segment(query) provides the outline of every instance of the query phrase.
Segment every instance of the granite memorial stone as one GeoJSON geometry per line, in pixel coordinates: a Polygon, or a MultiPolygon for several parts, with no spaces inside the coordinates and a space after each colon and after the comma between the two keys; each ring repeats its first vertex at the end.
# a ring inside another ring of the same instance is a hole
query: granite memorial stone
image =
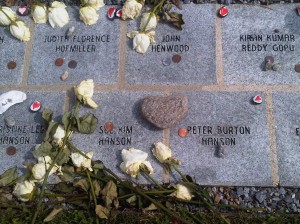
{"type": "Polygon", "coordinates": [[[253,85],[257,84],[266,85],[271,85],[280,84],[291,85],[300,84],[299,74],[294,69],[295,65],[299,63],[300,47],[300,34],[299,25],[300,19],[295,10],[295,4],[276,4],[268,6],[270,9],[258,6],[239,5],[231,5],[230,9],[230,13],[227,17],[222,19],[222,33],[223,53],[224,75],[224,80],[226,84],[240,85],[247,84],[253,85]],[[275,60],[270,62],[264,60],[266,56],[270,56],[275,60]],[[275,65],[273,72],[271,64],[281,64],[280,70],[275,65]]]}
{"type": "Polygon", "coordinates": [[[43,134],[45,130],[45,124],[42,118],[41,111],[33,112],[30,109],[31,104],[37,99],[43,103],[43,108],[51,109],[54,113],[53,117],[55,120],[59,120],[63,113],[65,92],[27,92],[27,98],[24,102],[12,106],[4,113],[0,117],[0,173],[1,173],[10,168],[16,166],[23,169],[23,163],[27,159],[33,158],[31,151],[34,149],[35,145],[41,143],[43,139],[43,134]],[[11,119],[13,117],[15,124],[11,125],[7,125],[7,119],[11,119]]]}
{"type": "Polygon", "coordinates": [[[253,186],[257,185],[264,186],[272,184],[271,173],[271,164],[269,154],[268,131],[266,117],[266,106],[264,102],[256,105],[252,103],[252,98],[255,94],[259,94],[264,97],[263,93],[251,92],[185,92],[189,99],[189,108],[188,115],[177,125],[171,129],[170,147],[174,152],[174,157],[181,160],[182,164],[179,168],[185,173],[196,179],[199,184],[206,185],[214,185],[253,186]],[[184,137],[178,135],[179,128],[187,128],[188,134],[184,137]]]}
{"type": "Polygon", "coordinates": [[[29,75],[29,84],[64,84],[69,83],[76,84],[85,78],[92,78],[96,84],[114,84],[117,80],[118,72],[119,50],[119,20],[115,20],[111,21],[106,18],[106,13],[107,7],[99,9],[99,19],[96,25],[87,26],[79,19],[78,8],[74,7],[66,7],[70,17],[70,22],[65,27],[54,29],[48,24],[35,24],[34,36],[29,75]],[[67,71],[69,74],[68,79],[61,80],[61,75],[67,71]],[[69,31],[74,26],[74,31],[71,35],[69,31]]]}
{"type": "MultiPolygon", "coordinates": [[[[210,85],[216,83],[216,77],[215,72],[216,68],[215,59],[215,10],[214,5],[203,5],[200,7],[199,8],[192,4],[183,6],[184,10],[173,9],[178,13],[182,13],[185,24],[182,31],[161,22],[155,30],[155,43],[150,45],[146,53],[142,55],[133,50],[133,43],[132,39],[127,39],[126,60],[126,83],[132,85],[138,84],[151,85],[165,85],[167,84],[192,85],[196,84],[201,85],[210,85]],[[167,58],[173,59],[171,63],[167,58]]],[[[128,32],[138,29],[140,21],[138,20],[128,21],[128,32]]]]}
{"type": "Polygon", "coordinates": [[[273,107],[275,119],[276,134],[277,148],[277,153],[279,170],[279,178],[281,186],[299,186],[300,182],[300,178],[299,161],[300,157],[299,153],[300,139],[300,118],[299,114],[300,108],[300,94],[293,92],[274,92],[273,95],[273,107]]]}

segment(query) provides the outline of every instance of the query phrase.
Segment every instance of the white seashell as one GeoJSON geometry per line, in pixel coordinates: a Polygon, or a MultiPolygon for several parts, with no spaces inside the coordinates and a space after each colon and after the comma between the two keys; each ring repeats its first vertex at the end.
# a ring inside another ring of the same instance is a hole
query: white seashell
{"type": "Polygon", "coordinates": [[[0,95],[0,114],[2,114],[9,108],[14,105],[18,103],[20,103],[26,100],[27,98],[26,93],[19,91],[18,91],[12,90],[14,91],[9,91],[0,95]]]}

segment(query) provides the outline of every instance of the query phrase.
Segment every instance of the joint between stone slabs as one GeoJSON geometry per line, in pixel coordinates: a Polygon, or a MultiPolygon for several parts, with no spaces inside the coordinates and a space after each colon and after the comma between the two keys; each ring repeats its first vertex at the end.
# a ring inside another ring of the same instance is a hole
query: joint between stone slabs
{"type": "Polygon", "coordinates": [[[275,125],[275,120],[273,112],[272,97],[272,92],[270,91],[266,91],[265,94],[266,99],[265,100],[266,104],[267,120],[269,140],[270,158],[271,162],[272,182],[273,186],[278,186],[279,184],[279,176],[277,150],[276,140],[275,125]]]}
{"type": "Polygon", "coordinates": [[[31,54],[33,42],[34,36],[34,29],[35,25],[32,19],[30,19],[29,26],[30,34],[31,32],[31,37],[29,41],[27,42],[26,43],[24,58],[23,68],[21,80],[21,85],[22,85],[26,86],[28,81],[29,71],[30,62],[31,58],[31,54]]]}
{"type": "MultiPolygon", "coordinates": [[[[224,84],[224,79],[223,60],[222,41],[222,27],[221,18],[219,18],[216,14],[215,16],[215,52],[216,62],[216,77],[217,85],[223,86],[224,84]]],[[[215,7],[216,11],[217,11],[219,7],[222,7],[218,4],[217,3],[215,7]]]]}
{"type": "Polygon", "coordinates": [[[119,90],[121,90],[125,88],[126,82],[125,78],[126,66],[126,45],[127,39],[126,35],[127,31],[127,21],[122,21],[121,19],[120,23],[119,38],[119,55],[118,74],[118,81],[119,90]]]}

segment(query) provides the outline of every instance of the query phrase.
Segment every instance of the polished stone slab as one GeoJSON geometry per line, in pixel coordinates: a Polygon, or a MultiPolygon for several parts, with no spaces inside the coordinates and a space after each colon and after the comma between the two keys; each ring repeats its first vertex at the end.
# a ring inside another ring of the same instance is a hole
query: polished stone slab
{"type": "Polygon", "coordinates": [[[229,8],[229,15],[222,19],[222,33],[223,53],[224,75],[224,80],[227,85],[291,85],[300,84],[299,73],[295,71],[295,65],[300,63],[299,57],[300,53],[300,37],[299,24],[300,18],[295,9],[298,4],[274,4],[267,7],[240,5],[231,5],[229,8]],[[274,59],[273,65],[278,63],[283,67],[277,71],[270,70],[264,71],[265,63],[265,57],[270,56],[274,59]]]}
{"type": "MultiPolygon", "coordinates": [[[[0,61],[0,85],[15,85],[20,84],[22,80],[22,76],[24,65],[25,50],[26,44],[17,39],[11,35],[9,28],[5,27],[0,27],[0,50],[1,54],[0,61]]],[[[26,18],[22,18],[27,26],[29,26],[29,21],[28,17],[24,17],[26,18]]]]}
{"type": "Polygon", "coordinates": [[[280,185],[285,186],[299,186],[300,182],[300,176],[299,165],[300,157],[299,153],[300,139],[300,122],[299,117],[300,105],[299,107],[300,99],[300,94],[293,92],[274,92],[273,95],[273,107],[275,119],[276,138],[277,146],[277,153],[279,170],[279,177],[280,185]]]}
{"type": "MultiPolygon", "coordinates": [[[[133,50],[133,39],[127,39],[126,56],[126,83],[132,85],[140,84],[147,85],[210,85],[216,83],[215,44],[215,5],[204,4],[199,7],[191,3],[190,5],[184,5],[184,10],[178,10],[174,8],[175,12],[182,13],[185,24],[183,30],[179,30],[166,24],[160,23],[155,30],[155,43],[149,46],[148,51],[143,55],[133,50]],[[177,63],[172,60],[175,54],[175,61],[178,61],[178,56],[182,59],[177,63]]],[[[128,23],[128,32],[139,29],[139,20],[135,20],[128,23]]]]}
{"type": "Polygon", "coordinates": [[[29,84],[77,84],[83,79],[92,78],[96,84],[114,84],[117,80],[118,73],[119,49],[119,20],[110,20],[106,18],[107,7],[99,9],[99,19],[96,25],[87,26],[79,19],[78,8],[74,7],[67,7],[70,18],[70,22],[65,27],[53,29],[49,24],[36,24],[29,73],[29,84]],[[67,39],[65,37],[68,29],[74,26],[75,30],[72,36],[67,39]],[[64,81],[59,78],[66,70],[69,74],[68,78],[64,81]],[[55,61],[60,58],[64,60],[61,66],[55,66],[55,61]]]}
{"type": "Polygon", "coordinates": [[[252,97],[258,94],[264,99],[264,94],[259,92],[204,92],[185,92],[189,99],[189,110],[187,116],[175,127],[171,129],[170,146],[174,152],[174,156],[183,162],[180,169],[185,173],[196,179],[199,184],[206,185],[222,185],[267,186],[272,185],[271,174],[271,164],[269,154],[268,132],[266,116],[266,106],[264,102],[256,105],[252,103],[252,97]],[[180,128],[185,128],[189,131],[187,137],[181,137],[177,134],[180,128]]]}
{"type": "Polygon", "coordinates": [[[31,153],[36,144],[40,144],[43,139],[43,134],[45,130],[45,124],[42,115],[42,110],[46,108],[50,109],[54,112],[53,119],[59,122],[63,113],[65,93],[63,92],[55,92],[51,93],[47,92],[31,92],[26,92],[27,98],[24,102],[15,105],[10,108],[0,116],[0,173],[14,166],[21,168],[23,168],[23,162],[27,159],[33,158],[32,153],[31,153]],[[37,112],[30,112],[30,105],[37,100],[42,103],[42,108],[37,112]],[[7,127],[4,120],[9,117],[13,117],[15,121],[15,125],[11,127],[7,127]],[[16,153],[13,155],[7,155],[6,149],[11,146],[16,148],[16,153]]]}
{"type": "Polygon", "coordinates": [[[75,133],[73,134],[72,141],[78,148],[86,152],[90,151],[94,151],[94,155],[93,159],[102,161],[107,166],[115,172],[123,177],[130,177],[121,173],[119,166],[122,161],[121,154],[122,149],[127,149],[132,148],[139,149],[149,154],[148,158],[154,168],[154,177],[162,181],[163,173],[162,167],[157,163],[155,158],[152,155],[151,149],[153,148],[153,142],[162,141],[162,131],[156,128],[145,120],[141,115],[140,102],[143,98],[152,94],[156,95],[158,94],[143,92],[117,92],[103,92],[94,94],[93,98],[100,106],[95,110],[87,108],[81,111],[81,114],[91,112],[98,118],[99,122],[96,130],[93,134],[87,135],[75,133]],[[106,127],[113,127],[110,125],[106,126],[110,122],[114,125],[112,130],[105,128],[106,127]]]}

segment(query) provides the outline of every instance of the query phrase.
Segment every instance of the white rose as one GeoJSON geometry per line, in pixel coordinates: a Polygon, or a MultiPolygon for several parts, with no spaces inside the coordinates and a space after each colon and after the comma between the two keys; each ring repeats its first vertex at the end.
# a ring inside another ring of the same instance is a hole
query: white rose
{"type": "Polygon", "coordinates": [[[171,149],[162,143],[160,142],[154,144],[155,146],[152,151],[154,156],[162,163],[163,163],[168,159],[173,156],[172,155],[171,149]]]}
{"type": "Polygon", "coordinates": [[[42,24],[47,22],[47,8],[45,4],[36,4],[38,5],[33,5],[32,9],[32,13],[31,14],[35,23],[42,24]]]}
{"type": "Polygon", "coordinates": [[[13,20],[14,21],[15,21],[17,17],[15,12],[11,9],[8,7],[4,7],[6,6],[2,7],[0,5],[0,25],[5,26],[9,26],[13,20]]]}
{"type": "Polygon", "coordinates": [[[105,6],[105,4],[103,0],[84,0],[82,1],[83,5],[88,6],[90,6],[97,10],[101,9],[100,8],[105,6]]]}
{"type": "Polygon", "coordinates": [[[31,196],[30,194],[32,193],[35,187],[35,184],[33,182],[29,181],[26,180],[26,181],[19,183],[16,184],[14,189],[13,194],[20,199],[20,200],[25,202],[30,200],[31,196]]]}
{"type": "Polygon", "coordinates": [[[147,31],[155,29],[157,25],[157,19],[155,15],[150,13],[144,13],[142,16],[141,22],[140,25],[140,29],[144,31],[147,31]],[[150,16],[150,20],[149,18],[150,16]],[[148,21],[149,19],[149,23],[148,21]]]}
{"type": "Polygon", "coordinates": [[[92,99],[92,98],[94,91],[94,84],[92,79],[90,79],[82,81],[79,85],[75,87],[75,93],[78,99],[82,99],[83,103],[88,105],[92,108],[97,108],[98,106],[92,99]]]}
{"type": "Polygon", "coordinates": [[[62,27],[68,23],[70,19],[69,20],[69,16],[65,8],[66,8],[66,5],[64,3],[56,1],[54,1],[49,8],[48,18],[50,24],[53,28],[57,26],[60,27],[62,27]]]}
{"type": "Polygon", "coordinates": [[[13,36],[22,41],[29,41],[30,39],[30,33],[29,28],[27,28],[24,22],[19,20],[20,21],[15,21],[15,23],[11,24],[10,27],[10,31],[13,36]]]}
{"type": "Polygon", "coordinates": [[[139,53],[145,53],[147,50],[150,44],[150,38],[145,34],[142,33],[138,34],[134,37],[133,42],[133,49],[134,49],[139,53]]]}
{"type": "Polygon", "coordinates": [[[127,18],[133,19],[137,17],[140,13],[143,5],[135,0],[127,0],[123,6],[122,9],[122,14],[121,18],[124,20],[129,19],[127,18]]]}
{"type": "Polygon", "coordinates": [[[91,159],[93,155],[92,151],[85,154],[89,159],[88,159],[82,155],[78,153],[72,153],[71,156],[72,161],[74,165],[74,166],[79,168],[81,167],[86,169],[90,169],[88,170],[92,171],[91,164],[91,159]]]}
{"type": "MultiPolygon", "coordinates": [[[[40,182],[44,180],[45,175],[47,171],[50,167],[52,162],[51,158],[48,156],[44,156],[46,157],[39,157],[38,159],[38,163],[36,164],[32,167],[32,175],[35,180],[32,181],[38,181],[40,182]]],[[[55,164],[52,168],[49,174],[49,176],[58,171],[61,175],[61,167],[55,164]]]]}
{"type": "Polygon", "coordinates": [[[148,154],[140,150],[132,148],[128,149],[130,150],[123,149],[121,153],[123,161],[120,165],[120,169],[124,172],[131,175],[133,177],[137,177],[135,176],[139,173],[141,166],[144,166],[151,175],[153,173],[153,169],[150,163],[151,162],[146,161],[148,154]]]}
{"type": "Polygon", "coordinates": [[[99,18],[99,14],[98,16],[96,9],[90,6],[84,6],[86,7],[81,7],[79,12],[80,14],[80,19],[87,25],[91,25],[96,24],[99,18]]]}
{"type": "Polygon", "coordinates": [[[173,196],[180,199],[189,201],[190,200],[191,200],[193,196],[189,189],[185,186],[181,184],[177,184],[175,185],[176,191],[171,194],[171,196],[173,196]]]}
{"type": "Polygon", "coordinates": [[[53,136],[54,141],[59,145],[61,145],[64,137],[65,137],[65,133],[66,134],[64,129],[62,125],[59,125],[56,130],[54,135],[53,136]]]}

